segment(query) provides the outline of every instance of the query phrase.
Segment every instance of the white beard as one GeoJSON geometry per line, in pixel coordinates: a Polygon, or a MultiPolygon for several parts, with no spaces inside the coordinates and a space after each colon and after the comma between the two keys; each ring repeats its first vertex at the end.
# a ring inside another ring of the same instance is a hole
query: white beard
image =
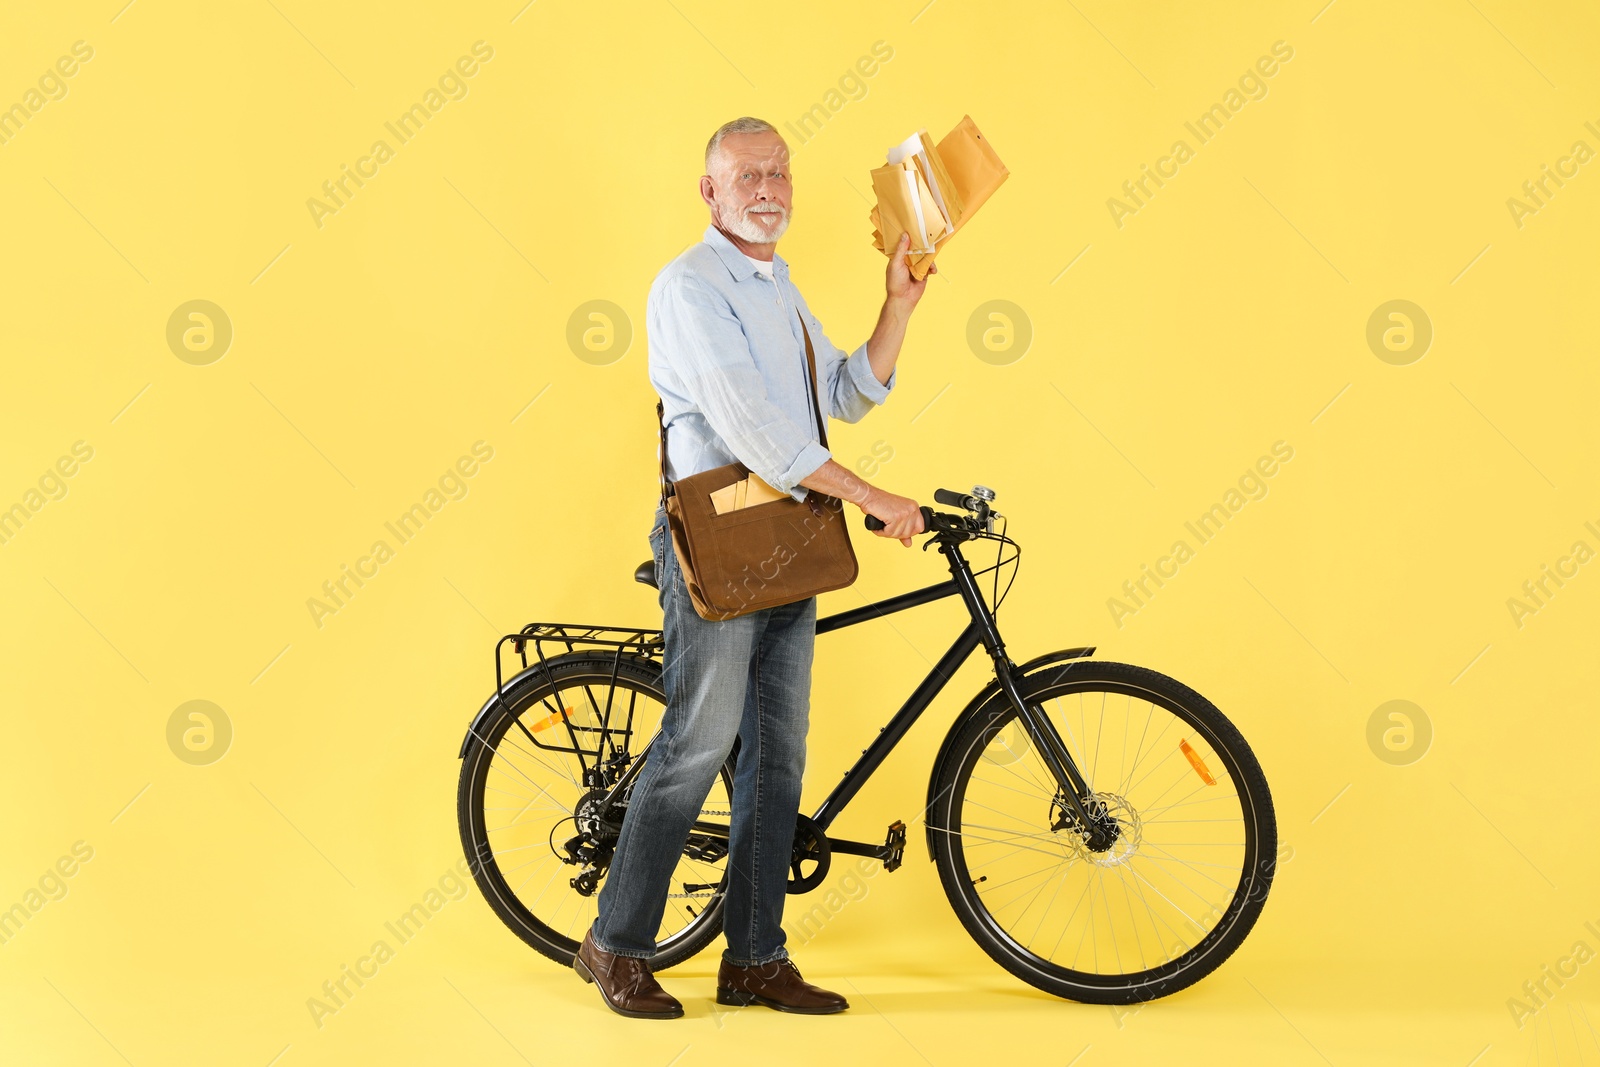
{"type": "Polygon", "coordinates": [[[761,212],[748,209],[730,212],[725,209],[721,212],[723,224],[727,230],[740,239],[753,244],[773,243],[785,233],[792,218],[792,208],[787,211],[777,204],[758,205],[767,208],[770,213],[782,215],[777,224],[768,228],[766,224],[750,216],[761,212]]]}

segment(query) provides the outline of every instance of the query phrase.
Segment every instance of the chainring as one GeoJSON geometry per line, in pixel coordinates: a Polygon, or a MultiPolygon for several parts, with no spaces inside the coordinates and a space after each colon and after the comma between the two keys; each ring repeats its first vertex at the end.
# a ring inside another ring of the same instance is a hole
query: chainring
{"type": "Polygon", "coordinates": [[[812,819],[798,813],[790,867],[791,875],[786,884],[788,894],[802,894],[817,888],[826,877],[831,865],[831,847],[825,833],[812,819]],[[806,869],[808,864],[812,865],[810,871],[806,869]]]}

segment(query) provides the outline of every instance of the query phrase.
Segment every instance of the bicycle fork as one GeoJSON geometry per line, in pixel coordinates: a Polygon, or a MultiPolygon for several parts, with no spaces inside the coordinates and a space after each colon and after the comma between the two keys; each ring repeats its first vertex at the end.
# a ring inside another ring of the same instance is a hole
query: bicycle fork
{"type": "Polygon", "coordinates": [[[1091,789],[1074,762],[1058,731],[1045,713],[1024,699],[1011,672],[1015,665],[1009,659],[993,615],[983,600],[967,561],[958,551],[941,544],[940,551],[946,554],[954,581],[979,631],[979,637],[992,659],[999,687],[1015,709],[1030,739],[1057,783],[1059,800],[1067,816],[1083,831],[1085,847],[1096,852],[1107,850],[1120,834],[1115,821],[1107,819],[1093,802],[1091,789]]]}

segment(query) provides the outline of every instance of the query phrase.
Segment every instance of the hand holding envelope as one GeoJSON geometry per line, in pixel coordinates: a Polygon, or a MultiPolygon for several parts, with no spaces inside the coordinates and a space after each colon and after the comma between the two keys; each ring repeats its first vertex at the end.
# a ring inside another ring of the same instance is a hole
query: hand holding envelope
{"type": "Polygon", "coordinates": [[[873,243],[880,251],[891,256],[902,232],[911,235],[907,254],[911,275],[919,281],[925,278],[939,249],[977,210],[1010,174],[971,118],[965,115],[956,128],[935,146],[923,128],[889,151],[887,164],[870,172],[878,203],[869,214],[874,228],[873,243]]]}

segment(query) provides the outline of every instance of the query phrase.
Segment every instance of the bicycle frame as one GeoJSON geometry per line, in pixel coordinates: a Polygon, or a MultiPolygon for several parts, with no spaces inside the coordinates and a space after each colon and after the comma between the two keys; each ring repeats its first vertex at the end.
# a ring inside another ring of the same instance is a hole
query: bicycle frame
{"type": "MultiPolygon", "coordinates": [[[[998,688],[1014,706],[1028,734],[1058,783],[1065,804],[1085,828],[1095,825],[1082,800],[1091,792],[1055,727],[1044,714],[1024,700],[1016,684],[1017,667],[1008,656],[994,616],[978,588],[970,565],[959,548],[962,539],[942,530],[935,535],[939,550],[946,558],[952,577],[938,583],[817,619],[816,634],[828,633],[958,594],[968,609],[969,621],[926,676],[911,693],[810,818],[825,833],[977,647],[983,646],[993,662],[998,688]]],[[[885,858],[889,847],[829,838],[832,852],[885,858]]],[[[627,790],[642,766],[649,743],[606,796],[607,807],[627,790]]],[[[728,826],[696,820],[692,832],[710,837],[727,838],[728,826]]],[[[1092,649],[1070,651],[1088,654],[1092,649]]]]}

